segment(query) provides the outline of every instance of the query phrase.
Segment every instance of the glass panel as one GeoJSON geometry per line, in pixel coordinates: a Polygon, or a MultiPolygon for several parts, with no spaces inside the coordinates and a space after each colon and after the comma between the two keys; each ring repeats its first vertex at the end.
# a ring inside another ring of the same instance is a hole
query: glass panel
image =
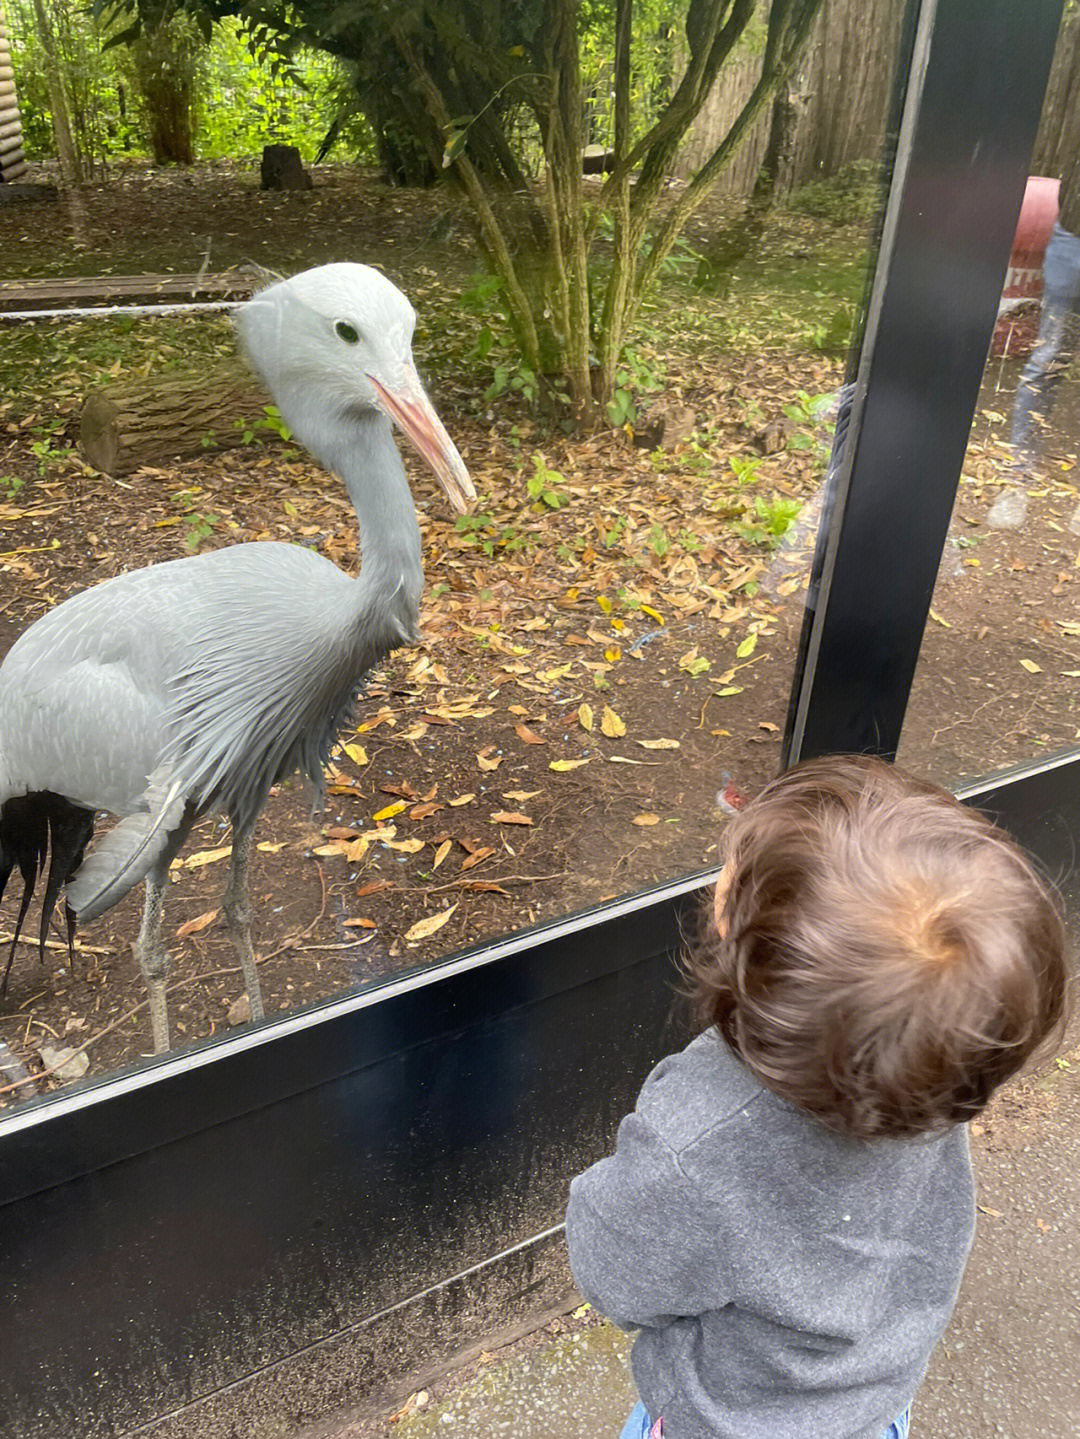
{"type": "MultiPolygon", "coordinates": [[[[431,153],[400,147],[401,114],[374,138],[325,55],[301,57],[305,92],[253,64],[228,28],[216,33],[191,83],[204,94],[193,167],[155,168],[134,93],[154,53],[131,56],[94,91],[104,127],[78,139],[97,167],[88,183],[59,193],[29,5],[7,0],[33,195],[0,207],[4,309],[226,300],[263,280],[252,261],[290,273],[344,258],[380,267],[416,305],[415,358],[480,495],[458,518],[414,451],[402,446],[418,507],[424,576],[419,645],[377,655],[327,770],[327,805],[315,805],[295,773],[275,784],[255,831],[250,867],[256,965],[270,1018],[712,863],[725,813],[776,771],[837,402],[880,218],[902,36],[898,7],[887,1],[835,10],[811,31],[788,80],[663,261],[620,346],[605,348],[604,303],[617,304],[619,175],[612,176],[612,14],[597,11],[599,47],[582,47],[587,175],[547,176],[531,65],[514,82],[523,94],[486,129],[445,127],[445,160],[521,172],[516,197],[491,191],[521,299],[483,264],[467,200],[444,184],[395,188],[384,179],[434,179],[431,153]],[[543,279],[529,259],[560,203],[569,235],[579,192],[589,223],[593,337],[573,355],[556,310],[573,319],[573,257],[566,245],[543,279]],[[313,188],[263,192],[249,156],[265,136],[236,128],[255,101],[277,116],[269,138],[299,143],[313,188]],[[542,365],[530,364],[521,315],[529,290],[542,365]],[[590,424],[570,422],[588,404],[589,366],[602,398],[590,424]],[[330,121],[340,110],[337,146],[313,163],[330,121]]],[[[226,313],[125,313],[4,325],[0,638],[33,662],[0,673],[9,848],[35,859],[22,786],[98,809],[97,867],[122,794],[177,833],[183,798],[165,803],[176,772],[162,713],[182,671],[241,726],[240,769],[258,759],[249,724],[268,706],[303,707],[355,633],[349,577],[361,572],[356,519],[344,487],[299,442],[353,475],[360,502],[394,467],[356,407],[332,408],[348,346],[391,346],[392,332],[321,288],[322,329],[305,378],[269,394],[240,369],[226,313]],[[185,558],[199,579],[154,603],[172,572],[155,570],[126,618],[120,590],[96,590],[85,663],[73,681],[69,637],[32,627],[69,597],[120,574],[185,558]],[[249,581],[230,591],[214,558],[240,543],[253,558],[249,581]],[[327,560],[325,570],[267,549],[266,541],[290,541],[327,560]]],[[[62,922],[48,931],[44,966],[36,957],[37,904],[17,945],[0,1014],[5,1104],[88,1074],[94,1079],[152,1051],[147,985],[131,948],[140,931],[141,885],[83,927],[70,965],[62,922]]],[[[211,803],[170,865],[162,933],[170,1042],[176,1047],[228,1033],[247,1019],[243,979],[221,904],[231,862],[228,820],[211,803]]],[[[640,244],[646,257],[755,92],[767,37],[755,27],[735,47],[656,200],[640,244]]],[[[682,11],[634,33],[630,141],[646,143],[688,62],[682,11]]],[[[368,519],[366,560],[378,610],[408,612],[409,515],[378,503],[368,519]]],[[[256,343],[256,361],[291,364],[311,316],[294,307],[256,343]]],[[[80,810],[51,801],[55,832],[78,850],[80,810]]],[[[7,886],[0,933],[12,935],[24,888],[17,870],[7,886]]],[[[64,45],[101,40],[82,11],[71,9],[64,45]]],[[[626,199],[636,224],[652,184],[647,165],[626,199]]],[[[372,77],[359,74],[361,111],[376,115],[372,77]]],[[[219,733],[199,707],[189,745],[219,733]]]]}
{"type": "Polygon", "coordinates": [[[1060,34],[1007,280],[897,758],[940,783],[949,784],[1075,746],[1080,737],[1080,470],[1080,376],[1076,371],[1080,283],[1080,119],[1070,89],[1080,38],[1078,16],[1068,16],[1060,34]]]}

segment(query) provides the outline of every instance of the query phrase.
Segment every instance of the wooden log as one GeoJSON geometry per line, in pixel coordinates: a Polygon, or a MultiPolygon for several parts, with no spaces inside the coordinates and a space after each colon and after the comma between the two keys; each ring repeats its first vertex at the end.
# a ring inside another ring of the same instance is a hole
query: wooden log
{"type": "Polygon", "coordinates": [[[5,138],[0,139],[0,163],[4,163],[4,158],[17,151],[21,153],[23,146],[21,131],[19,133],[10,135],[5,138]]]}
{"type": "MultiPolygon", "coordinates": [[[[79,447],[87,461],[97,469],[113,476],[126,475],[143,466],[160,466],[212,450],[244,444],[244,434],[265,420],[269,398],[238,362],[228,362],[203,373],[181,373],[163,378],[122,381],[89,392],[80,419],[79,447]]],[[[275,439],[274,429],[264,426],[256,430],[260,437],[275,439]]]]}
{"type": "Polygon", "coordinates": [[[21,136],[22,132],[21,125],[21,121],[16,113],[12,118],[5,118],[0,114],[0,139],[4,139],[16,134],[21,136]]]}
{"type": "Polygon", "coordinates": [[[22,158],[12,164],[0,164],[4,186],[9,186],[13,184],[28,172],[28,166],[26,160],[22,158]]]}

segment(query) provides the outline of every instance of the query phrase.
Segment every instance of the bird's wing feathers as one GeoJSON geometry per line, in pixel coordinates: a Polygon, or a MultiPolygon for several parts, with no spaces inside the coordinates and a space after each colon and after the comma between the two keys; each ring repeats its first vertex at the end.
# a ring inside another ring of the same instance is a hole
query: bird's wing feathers
{"type": "Polygon", "coordinates": [[[82,924],[91,921],[107,910],[144,877],[162,856],[184,815],[185,795],[180,781],[159,769],[149,779],[146,791],[147,808],[126,817],[98,842],[67,886],[67,900],[82,924]]]}

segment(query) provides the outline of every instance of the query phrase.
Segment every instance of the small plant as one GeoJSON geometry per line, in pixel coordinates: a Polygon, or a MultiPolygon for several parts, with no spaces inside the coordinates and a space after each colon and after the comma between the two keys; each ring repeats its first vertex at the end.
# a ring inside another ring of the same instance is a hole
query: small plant
{"type": "Polygon", "coordinates": [[[729,465],[741,489],[757,482],[758,473],[763,457],[747,457],[734,455],[729,457],[729,465]]]}
{"type": "Polygon", "coordinates": [[[43,477],[51,464],[68,457],[70,450],[54,447],[49,439],[44,438],[32,442],[30,447],[32,452],[38,461],[39,472],[43,477]]]}
{"type": "Polygon", "coordinates": [[[526,485],[529,496],[539,505],[558,510],[569,502],[566,496],[554,488],[565,484],[564,476],[559,472],[548,467],[544,458],[539,452],[534,452],[532,458],[535,471],[534,475],[528,478],[526,485]]]}
{"type": "Polygon", "coordinates": [[[172,501],[181,508],[186,528],[183,538],[184,547],[193,552],[198,549],[202,542],[211,536],[221,517],[212,513],[202,513],[196,509],[198,491],[194,489],[184,489],[172,495],[172,501]]]}
{"type": "Polygon", "coordinates": [[[277,406],[269,404],[264,407],[265,418],[257,422],[257,427],[261,429],[267,429],[277,434],[283,441],[288,442],[292,437],[292,431],[284,421],[277,406]]]}
{"type": "Polygon", "coordinates": [[[637,410],[631,392],[623,385],[616,388],[613,399],[607,402],[606,409],[609,420],[614,428],[622,428],[628,425],[632,425],[637,418],[637,410]]]}
{"type": "Polygon", "coordinates": [[[735,531],[748,542],[775,548],[794,524],[802,508],[801,501],[777,498],[770,502],[761,496],[755,496],[753,511],[747,512],[756,517],[736,522],[735,531]]]}
{"type": "Polygon", "coordinates": [[[626,517],[619,515],[613,522],[609,528],[604,531],[602,539],[605,548],[611,548],[620,542],[625,531],[627,523],[626,517]]]}
{"type": "Polygon", "coordinates": [[[662,559],[670,550],[671,543],[668,534],[659,523],[654,522],[651,526],[647,540],[649,547],[657,557],[662,559]]]}
{"type": "Polygon", "coordinates": [[[0,492],[9,500],[14,500],[18,494],[25,486],[25,480],[13,475],[2,475],[0,479],[0,492]]]}
{"type": "Polygon", "coordinates": [[[813,426],[821,423],[833,402],[834,397],[827,393],[820,393],[812,396],[804,390],[799,389],[795,401],[783,406],[783,412],[787,418],[797,424],[813,426]]]}

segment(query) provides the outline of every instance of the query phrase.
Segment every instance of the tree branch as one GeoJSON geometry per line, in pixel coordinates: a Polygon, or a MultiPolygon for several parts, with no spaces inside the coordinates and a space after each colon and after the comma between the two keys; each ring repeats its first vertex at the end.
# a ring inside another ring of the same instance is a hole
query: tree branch
{"type": "Polygon", "coordinates": [[[762,75],[746,104],[720,144],[670,209],[646,258],[639,268],[635,283],[634,312],[688,219],[701,203],[735,154],[764,107],[788,76],[800,54],[810,29],[822,6],[823,0],[774,0],[775,26],[771,15],[762,75]]]}

